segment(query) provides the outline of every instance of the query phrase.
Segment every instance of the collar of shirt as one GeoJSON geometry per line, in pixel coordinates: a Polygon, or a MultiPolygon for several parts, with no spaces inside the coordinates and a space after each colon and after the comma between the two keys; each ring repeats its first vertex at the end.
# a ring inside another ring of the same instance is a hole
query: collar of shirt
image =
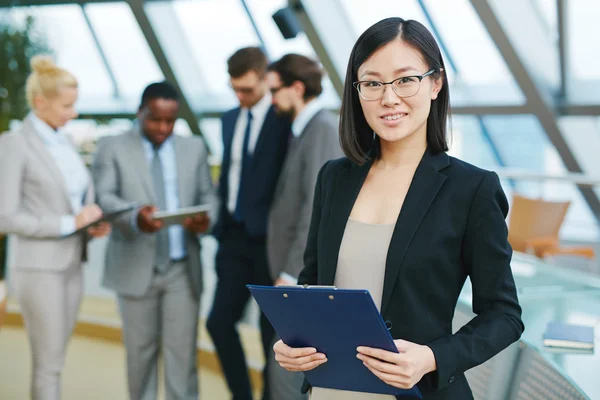
{"type": "Polygon", "coordinates": [[[294,137],[299,137],[302,133],[306,126],[310,121],[323,107],[318,98],[316,98],[307,104],[297,116],[294,120],[291,127],[294,137]]]}
{"type": "MultiPolygon", "coordinates": [[[[142,138],[142,141],[146,154],[154,154],[154,144],[150,142],[144,134],[140,125],[139,132],[142,138]]],[[[173,137],[174,133],[166,139],[163,143],[158,150],[158,154],[162,154],[168,151],[172,148],[173,137]]]]}
{"type": "Polygon", "coordinates": [[[57,131],[50,127],[47,123],[43,121],[32,112],[28,116],[30,119],[38,136],[40,137],[45,144],[50,146],[64,144],[66,141],[66,139],[60,130],[57,131]]]}
{"type": "MultiPolygon", "coordinates": [[[[267,92],[259,102],[254,105],[251,109],[253,116],[253,120],[256,121],[258,117],[260,119],[264,119],[272,103],[272,98],[271,94],[267,92]]],[[[248,109],[244,107],[244,110],[247,116],[248,109]]]]}

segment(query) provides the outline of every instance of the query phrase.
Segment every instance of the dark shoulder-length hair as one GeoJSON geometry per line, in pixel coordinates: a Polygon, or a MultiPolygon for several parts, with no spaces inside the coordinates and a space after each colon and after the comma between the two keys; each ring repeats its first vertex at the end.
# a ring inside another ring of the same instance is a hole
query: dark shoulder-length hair
{"type": "MultiPolygon", "coordinates": [[[[440,78],[445,67],[440,50],[434,38],[427,28],[417,21],[394,17],[382,20],[371,26],[359,37],[352,50],[347,69],[340,115],[340,142],[342,149],[347,157],[356,164],[362,165],[371,157],[379,157],[379,141],[366,121],[360,102],[358,93],[353,86],[353,82],[358,80],[357,73],[360,66],[377,50],[388,43],[399,38],[419,52],[429,69],[435,69],[435,73],[431,75],[434,80],[440,78]]],[[[442,88],[438,95],[437,99],[432,101],[431,108],[427,121],[427,144],[429,149],[435,153],[448,151],[447,136],[447,123],[449,104],[449,90],[447,81],[444,77],[442,88]]]]}

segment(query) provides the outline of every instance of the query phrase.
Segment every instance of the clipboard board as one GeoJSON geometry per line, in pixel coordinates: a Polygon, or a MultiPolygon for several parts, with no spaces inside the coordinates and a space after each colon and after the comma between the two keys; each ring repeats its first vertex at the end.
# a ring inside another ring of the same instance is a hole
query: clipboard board
{"type": "Polygon", "coordinates": [[[351,289],[337,289],[332,287],[270,286],[246,285],[281,339],[290,347],[315,347],[317,351],[327,355],[328,361],[312,370],[303,373],[312,386],[332,389],[423,398],[416,386],[410,389],[400,389],[386,384],[369,371],[356,356],[357,346],[365,346],[382,349],[397,353],[398,351],[388,330],[368,291],[351,289]]]}

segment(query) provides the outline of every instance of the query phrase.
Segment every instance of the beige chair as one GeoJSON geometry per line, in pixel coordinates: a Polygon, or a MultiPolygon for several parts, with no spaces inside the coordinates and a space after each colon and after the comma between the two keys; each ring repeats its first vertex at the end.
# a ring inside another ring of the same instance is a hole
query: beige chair
{"type": "Polygon", "coordinates": [[[577,247],[572,246],[568,247],[560,246],[559,231],[571,202],[552,202],[539,199],[533,199],[514,194],[509,221],[509,233],[508,238],[511,245],[516,252],[532,253],[541,258],[563,255],[571,255],[583,257],[589,259],[593,259],[595,255],[594,248],[581,246],[577,247]]]}

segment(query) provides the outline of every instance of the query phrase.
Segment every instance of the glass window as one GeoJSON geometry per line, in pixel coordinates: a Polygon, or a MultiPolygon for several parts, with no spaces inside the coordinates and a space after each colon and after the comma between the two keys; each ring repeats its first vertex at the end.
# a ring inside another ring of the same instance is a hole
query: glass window
{"type": "Polygon", "coordinates": [[[144,88],[150,83],[165,79],[150,49],[129,6],[125,3],[86,4],[86,10],[118,83],[122,96],[133,104],[137,104],[144,88]]]}
{"type": "Polygon", "coordinates": [[[296,53],[315,58],[317,57],[305,34],[301,33],[292,39],[285,39],[279,30],[272,17],[274,13],[288,5],[288,0],[245,0],[252,17],[255,22],[267,49],[271,59],[275,60],[288,53],[296,53]]]}
{"type": "Polygon", "coordinates": [[[188,38],[195,59],[207,76],[206,80],[209,91],[221,93],[226,92],[233,99],[233,94],[228,87],[229,77],[227,73],[227,58],[240,48],[248,46],[259,46],[260,42],[239,0],[199,1],[182,0],[173,3],[174,7],[184,33],[188,38]]]}
{"type": "MultiPolygon", "coordinates": [[[[559,175],[565,173],[566,169],[556,149],[550,142],[537,118],[531,115],[516,115],[512,116],[484,116],[483,120],[488,131],[507,167],[542,173],[555,174],[559,175]]],[[[596,221],[588,205],[577,188],[575,184],[565,183],[549,180],[541,181],[515,180],[515,192],[528,197],[541,197],[548,200],[572,201],[560,234],[564,237],[583,240],[597,240],[599,232],[596,221]]],[[[512,196],[510,188],[505,187],[508,196],[512,196]]]]}
{"type": "Polygon", "coordinates": [[[10,9],[9,17],[17,24],[22,24],[27,16],[33,16],[40,36],[46,39],[49,46],[58,65],[72,72],[77,78],[79,82],[80,100],[78,104],[85,103],[93,103],[98,100],[107,99],[114,94],[114,88],[86,22],[80,6],[76,5],[61,5],[59,6],[29,7],[15,7],[10,9]]]}
{"type": "Polygon", "coordinates": [[[413,19],[419,21],[433,33],[441,49],[446,65],[446,71],[451,89],[453,105],[482,104],[523,104],[524,98],[500,55],[468,0],[459,0],[450,2],[443,0],[422,0],[423,8],[417,0],[406,0],[401,2],[385,0],[370,0],[367,8],[363,0],[341,0],[347,15],[356,32],[356,37],[374,23],[390,16],[399,16],[405,19],[413,19]],[[432,25],[427,17],[431,18],[432,25]]]}
{"type": "Polygon", "coordinates": [[[533,0],[532,3],[533,6],[536,10],[542,21],[548,34],[555,38],[558,38],[558,25],[557,6],[557,2],[553,0],[533,0]]]}
{"type": "MultiPolygon", "coordinates": [[[[598,168],[598,156],[600,153],[600,117],[576,116],[570,116],[566,117],[561,117],[559,121],[560,126],[569,147],[573,152],[579,164],[584,172],[592,177],[600,177],[600,171],[598,168]]],[[[595,188],[596,195],[600,197],[600,185],[595,188]]]]}
{"type": "Polygon", "coordinates": [[[468,0],[455,0],[450,2],[445,0],[424,0],[439,33],[443,37],[448,48],[448,52],[452,55],[462,78],[470,84],[505,84],[513,81],[512,76],[494,43],[489,36],[486,29],[468,0]]]}
{"type": "Polygon", "coordinates": [[[576,79],[581,80],[600,80],[600,70],[596,67],[599,63],[600,59],[600,41],[594,39],[600,37],[600,26],[598,22],[600,19],[600,2],[596,1],[578,0],[571,0],[567,2],[568,8],[567,20],[569,32],[568,36],[568,55],[570,59],[570,65],[571,71],[576,79]]]}
{"type": "Polygon", "coordinates": [[[482,125],[480,121],[480,117],[465,115],[457,115],[452,117],[449,143],[450,147],[449,154],[467,162],[486,169],[492,169],[499,166],[493,151],[492,145],[485,137],[482,132],[482,125]]]}
{"type": "MultiPolygon", "coordinates": [[[[314,59],[318,58],[304,32],[291,39],[284,39],[273,19],[272,16],[278,10],[287,6],[287,0],[246,0],[250,12],[256,24],[267,49],[269,58],[274,61],[286,54],[291,53],[301,54],[314,59]]],[[[323,97],[327,105],[332,107],[339,106],[339,98],[328,76],[325,76],[323,80],[323,97]]]]}

